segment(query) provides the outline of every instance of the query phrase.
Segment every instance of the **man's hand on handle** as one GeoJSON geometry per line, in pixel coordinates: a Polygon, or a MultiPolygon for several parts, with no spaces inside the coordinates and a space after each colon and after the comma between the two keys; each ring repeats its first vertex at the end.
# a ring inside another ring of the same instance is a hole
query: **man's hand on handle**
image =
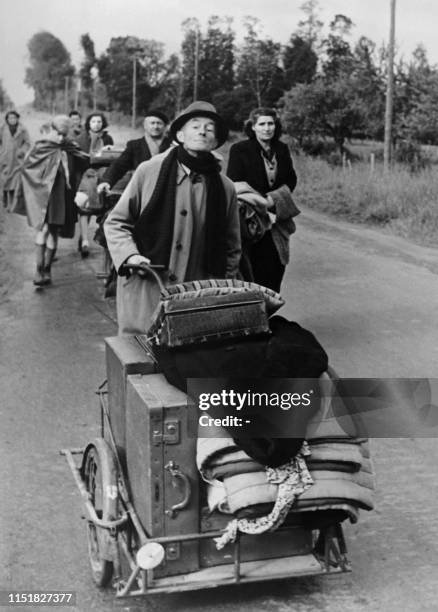
{"type": "Polygon", "coordinates": [[[107,182],[103,182],[99,184],[98,183],[97,190],[98,194],[100,194],[104,192],[106,193],[110,191],[110,184],[107,182]]]}
{"type": "Polygon", "coordinates": [[[139,276],[143,278],[148,274],[142,270],[137,268],[134,270],[131,268],[130,270],[130,266],[147,266],[151,264],[151,261],[147,258],[139,254],[134,254],[129,257],[126,261],[124,267],[128,269],[131,273],[134,272],[139,276]]]}

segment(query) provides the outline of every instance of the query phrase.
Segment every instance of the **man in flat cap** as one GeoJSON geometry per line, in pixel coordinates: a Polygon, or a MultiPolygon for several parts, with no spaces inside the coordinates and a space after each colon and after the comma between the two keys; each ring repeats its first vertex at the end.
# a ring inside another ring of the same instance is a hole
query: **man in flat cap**
{"type": "MultiPolygon", "coordinates": [[[[209,278],[234,278],[237,274],[241,251],[238,207],[234,185],[220,170],[219,162],[211,152],[226,142],[228,130],[212,104],[196,100],[171,123],[170,136],[178,145],[140,165],[105,223],[105,232],[110,253],[119,275],[130,266],[150,263],[164,266],[166,270],[162,275],[163,284],[172,284],[190,280],[199,280],[209,278]]],[[[133,274],[127,277],[118,276],[117,305],[119,333],[143,333],[149,328],[151,316],[159,300],[159,288],[153,280],[133,274]]]]}
{"type": "Polygon", "coordinates": [[[125,150],[121,154],[107,169],[102,177],[97,191],[107,190],[111,189],[127,172],[135,170],[142,162],[149,160],[152,156],[165,151],[169,148],[171,141],[165,134],[165,130],[168,123],[168,118],[161,110],[151,109],[146,113],[143,124],[144,132],[144,136],[137,139],[129,140],[126,144],[125,150]]]}
{"type": "Polygon", "coordinates": [[[58,115],[41,128],[42,138],[35,142],[18,173],[18,183],[12,211],[27,216],[28,222],[36,231],[36,274],[33,282],[36,288],[51,284],[51,268],[57,244],[58,236],[73,238],[77,216],[74,199],[82,174],[89,164],[89,156],[81,151],[78,146],[67,138],[71,125],[70,119],[64,115],[58,115]]]}

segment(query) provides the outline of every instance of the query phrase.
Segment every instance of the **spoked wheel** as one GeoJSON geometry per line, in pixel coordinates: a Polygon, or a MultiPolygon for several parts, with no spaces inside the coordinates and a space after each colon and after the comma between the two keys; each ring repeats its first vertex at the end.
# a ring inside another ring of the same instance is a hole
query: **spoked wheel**
{"type": "MultiPolygon", "coordinates": [[[[99,438],[87,447],[84,456],[82,472],[85,485],[98,518],[105,520],[115,520],[117,516],[117,467],[114,455],[110,447],[103,439],[99,438]]],[[[113,573],[113,564],[111,555],[110,534],[108,530],[88,520],[87,532],[89,557],[93,579],[96,584],[101,587],[108,585],[113,573]]]]}

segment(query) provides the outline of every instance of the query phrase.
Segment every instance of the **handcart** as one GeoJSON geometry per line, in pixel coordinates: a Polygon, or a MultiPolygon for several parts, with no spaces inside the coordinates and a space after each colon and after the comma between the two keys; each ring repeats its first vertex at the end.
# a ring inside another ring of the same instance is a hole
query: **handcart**
{"type": "Polygon", "coordinates": [[[236,540],[218,552],[213,539],[221,536],[229,517],[217,512],[210,513],[205,503],[204,485],[196,466],[196,439],[189,435],[189,405],[185,394],[168,383],[143,344],[134,336],[120,336],[106,339],[107,380],[97,389],[100,411],[101,435],[80,449],[61,450],[70,467],[84,504],[87,526],[88,552],[93,580],[100,587],[113,587],[117,598],[123,597],[176,592],[295,577],[333,574],[351,571],[341,524],[347,515],[335,510],[319,513],[290,512],[284,524],[275,532],[258,535],[238,534],[236,540]]]}

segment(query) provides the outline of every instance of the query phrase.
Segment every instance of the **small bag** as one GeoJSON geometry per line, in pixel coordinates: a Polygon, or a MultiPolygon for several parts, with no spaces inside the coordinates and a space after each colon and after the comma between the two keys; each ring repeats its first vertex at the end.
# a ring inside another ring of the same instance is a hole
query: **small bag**
{"type": "Polygon", "coordinates": [[[178,347],[208,342],[270,333],[265,301],[262,291],[242,291],[218,296],[204,296],[181,300],[163,300],[160,304],[159,309],[154,318],[154,322],[148,332],[148,336],[154,344],[170,347],[178,347]]]}
{"type": "Polygon", "coordinates": [[[102,199],[97,192],[90,198],[89,194],[82,191],[78,191],[75,196],[75,202],[80,212],[91,215],[99,215],[105,212],[105,207],[102,199]]]}

